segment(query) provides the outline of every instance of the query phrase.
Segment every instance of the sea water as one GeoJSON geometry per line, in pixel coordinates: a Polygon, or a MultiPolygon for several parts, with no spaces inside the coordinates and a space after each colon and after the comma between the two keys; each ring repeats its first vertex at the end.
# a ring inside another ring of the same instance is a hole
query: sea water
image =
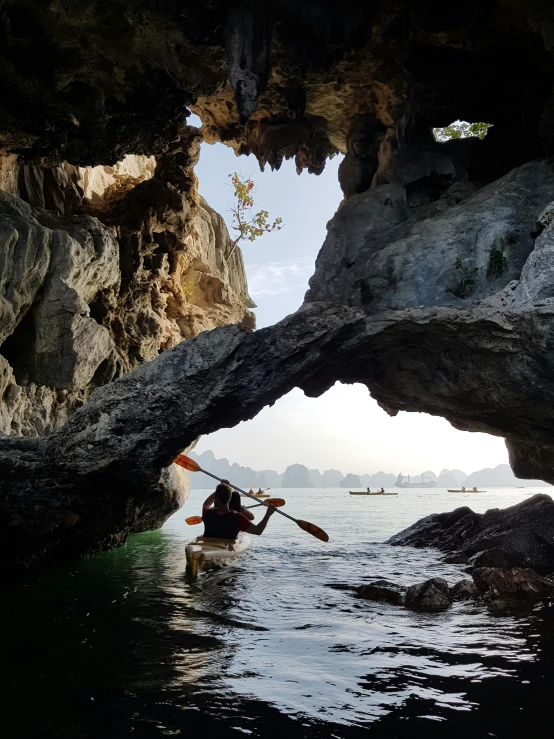
{"type": "Polygon", "coordinates": [[[191,736],[316,737],[465,737],[539,738],[554,736],[550,712],[554,682],[554,608],[542,603],[516,615],[494,616],[479,602],[461,602],[441,614],[419,614],[397,606],[358,599],[353,592],[335,586],[356,586],[381,577],[407,586],[440,575],[452,584],[466,575],[462,566],[443,564],[437,550],[388,546],[386,539],[425,515],[469,504],[476,511],[510,506],[543,489],[494,489],[478,494],[453,494],[443,490],[399,490],[398,496],[354,497],[344,489],[273,489],[270,494],[286,498],[286,512],[324,527],[331,539],[323,544],[276,513],[249,552],[227,568],[189,581],[185,575],[184,547],[202,528],[186,526],[185,517],[198,514],[209,490],[194,490],[185,506],[159,531],[132,536],[125,547],[48,569],[4,590],[1,607],[4,737],[98,738],[191,736]]]}

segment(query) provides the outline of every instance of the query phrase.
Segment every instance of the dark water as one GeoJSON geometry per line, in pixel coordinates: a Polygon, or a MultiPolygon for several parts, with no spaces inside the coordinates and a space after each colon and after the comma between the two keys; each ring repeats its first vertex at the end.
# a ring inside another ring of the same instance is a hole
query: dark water
{"type": "Polygon", "coordinates": [[[8,737],[162,737],[190,735],[324,737],[501,737],[509,739],[553,737],[552,707],[554,696],[554,608],[544,604],[517,616],[495,617],[480,605],[462,602],[443,614],[423,615],[385,604],[365,602],[329,585],[356,585],[381,576],[408,584],[439,574],[452,582],[464,575],[460,567],[440,564],[436,552],[386,546],[386,538],[426,514],[468,504],[477,510],[510,505],[537,491],[526,489],[462,496],[439,491],[402,491],[398,497],[353,498],[344,490],[325,490],[281,491],[290,512],[324,527],[331,536],[329,544],[320,543],[277,514],[251,551],[234,565],[190,583],[184,578],[184,546],[200,530],[184,525],[184,518],[197,512],[208,491],[193,492],[185,508],[160,531],[131,537],[126,547],[48,571],[24,583],[4,590],[1,608],[3,685],[2,729],[8,737]]]}

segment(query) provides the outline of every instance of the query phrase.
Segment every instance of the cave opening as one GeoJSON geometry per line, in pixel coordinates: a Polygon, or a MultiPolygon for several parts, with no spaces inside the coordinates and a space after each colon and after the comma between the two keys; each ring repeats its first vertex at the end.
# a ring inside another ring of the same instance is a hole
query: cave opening
{"type": "MultiPolygon", "coordinates": [[[[255,210],[263,209],[269,212],[271,223],[275,217],[283,218],[283,226],[281,230],[266,234],[254,242],[244,239],[239,242],[243,257],[250,295],[257,307],[255,311],[257,328],[272,325],[296,310],[301,304],[314,268],[317,255],[325,239],[327,223],[339,206],[343,196],[339,183],[338,171],[343,158],[341,154],[327,161],[325,168],[320,175],[315,176],[305,172],[298,176],[294,160],[284,160],[277,170],[266,165],[262,172],[255,157],[241,155],[238,159],[232,148],[220,143],[210,144],[203,142],[195,173],[199,178],[199,193],[213,209],[223,217],[232,239],[236,236],[230,209],[233,204],[233,190],[228,176],[235,171],[243,178],[251,178],[254,184],[255,210]]],[[[202,120],[196,115],[191,115],[187,123],[202,127],[202,120]]]]}

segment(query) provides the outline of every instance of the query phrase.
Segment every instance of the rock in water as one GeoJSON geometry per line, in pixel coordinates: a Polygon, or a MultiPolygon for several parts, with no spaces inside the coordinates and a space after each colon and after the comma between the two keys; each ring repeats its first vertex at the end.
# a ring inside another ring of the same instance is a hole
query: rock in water
{"type": "Polygon", "coordinates": [[[554,594],[554,583],[538,575],[532,568],[522,568],[502,569],[490,567],[476,568],[472,574],[476,586],[479,592],[488,600],[511,598],[536,600],[542,598],[552,598],[554,594]]]}
{"type": "Polygon", "coordinates": [[[451,604],[452,600],[450,594],[448,583],[443,578],[433,578],[422,583],[411,586],[407,589],[405,597],[405,604],[408,609],[427,612],[436,612],[446,610],[451,604]]]}
{"type": "Polygon", "coordinates": [[[487,564],[505,567],[530,567],[543,574],[554,571],[554,502],[549,495],[538,494],[506,509],[490,509],[481,515],[464,506],[451,512],[427,516],[391,538],[388,543],[396,546],[435,547],[448,554],[449,561],[454,556],[469,563],[473,567],[487,564]]]}
{"type": "Polygon", "coordinates": [[[404,598],[405,588],[382,579],[359,586],[357,590],[359,597],[370,600],[389,603],[395,605],[404,605],[404,598]]]}
{"type": "Polygon", "coordinates": [[[284,474],[281,487],[286,488],[311,488],[313,487],[308,468],[301,464],[294,464],[287,467],[284,474]]]}
{"type": "Polygon", "coordinates": [[[462,579],[450,588],[450,597],[454,600],[467,600],[479,597],[479,591],[473,580],[462,579]]]}

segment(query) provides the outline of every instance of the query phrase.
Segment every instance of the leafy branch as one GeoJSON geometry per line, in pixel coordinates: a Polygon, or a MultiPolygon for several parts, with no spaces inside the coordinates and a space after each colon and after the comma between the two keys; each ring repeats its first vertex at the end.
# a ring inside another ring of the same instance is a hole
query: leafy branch
{"type": "Polygon", "coordinates": [[[433,133],[436,140],[442,142],[450,140],[466,138],[472,137],[476,137],[483,140],[487,134],[488,130],[493,124],[482,122],[469,123],[465,121],[458,120],[450,125],[443,128],[433,128],[433,133]]]}
{"type": "Polygon", "coordinates": [[[266,233],[281,230],[282,226],[282,218],[278,217],[271,223],[268,211],[260,209],[257,213],[252,214],[254,206],[253,192],[255,185],[251,178],[242,179],[236,172],[229,175],[234,191],[235,205],[231,208],[232,218],[232,225],[236,235],[229,257],[233,254],[240,240],[248,240],[252,242],[266,233]]]}

